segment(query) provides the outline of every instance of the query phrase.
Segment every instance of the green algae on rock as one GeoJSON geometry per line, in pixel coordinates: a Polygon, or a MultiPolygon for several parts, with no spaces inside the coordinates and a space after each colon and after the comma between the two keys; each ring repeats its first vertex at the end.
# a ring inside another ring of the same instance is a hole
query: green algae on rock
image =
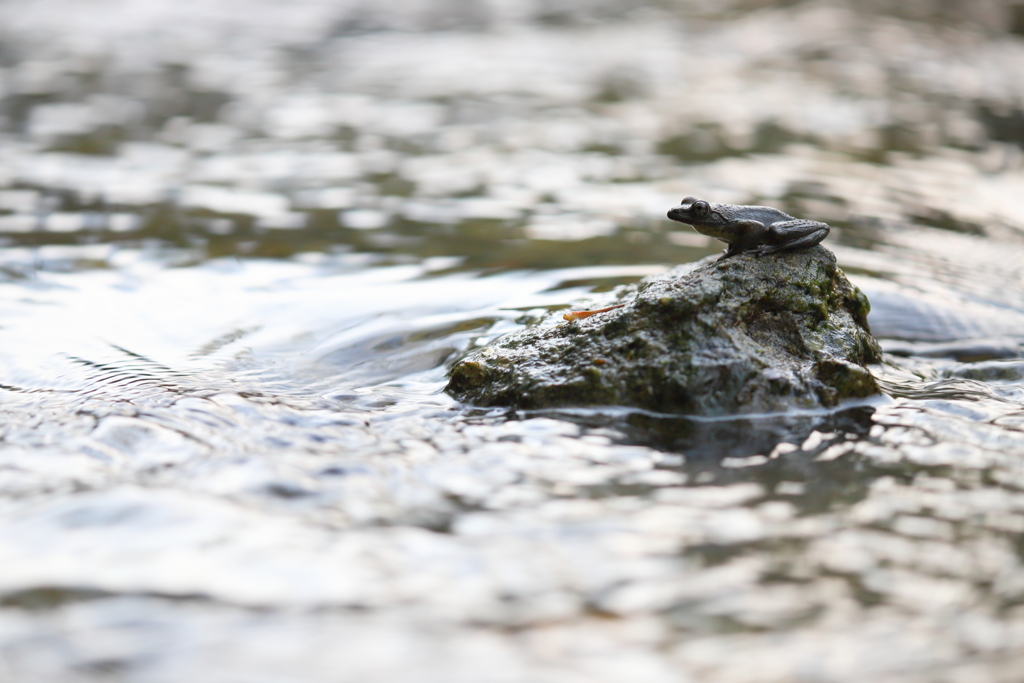
{"type": "Polygon", "coordinates": [[[879,362],[881,353],[867,326],[869,302],[837,266],[834,254],[821,246],[763,257],[743,255],[719,262],[707,259],[695,267],[686,265],[617,292],[618,302],[626,305],[578,320],[553,325],[544,323],[507,335],[454,365],[446,391],[458,400],[479,406],[505,406],[526,409],[608,405],[627,406],[667,413],[708,416],[834,406],[842,399],[865,397],[880,391],[866,364],[879,362]]]}

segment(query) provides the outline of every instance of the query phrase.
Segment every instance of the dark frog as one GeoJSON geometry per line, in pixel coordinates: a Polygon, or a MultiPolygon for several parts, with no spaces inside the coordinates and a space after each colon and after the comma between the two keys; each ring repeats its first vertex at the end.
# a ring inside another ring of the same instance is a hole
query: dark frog
{"type": "Polygon", "coordinates": [[[673,220],[689,224],[698,232],[726,243],[728,247],[722,259],[748,252],[758,256],[776,252],[802,249],[815,246],[826,237],[830,229],[826,223],[795,218],[777,209],[769,207],[711,203],[688,196],[680,205],[669,210],[668,217],[673,220]]]}

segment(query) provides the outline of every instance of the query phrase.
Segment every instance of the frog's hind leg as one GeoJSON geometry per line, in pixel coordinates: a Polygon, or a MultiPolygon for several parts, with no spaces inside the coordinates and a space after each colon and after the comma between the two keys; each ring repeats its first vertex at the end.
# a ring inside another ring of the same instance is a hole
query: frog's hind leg
{"type": "Polygon", "coordinates": [[[812,247],[820,243],[830,233],[830,228],[827,224],[815,221],[803,220],[794,220],[772,224],[771,231],[776,239],[775,243],[764,245],[754,250],[753,253],[758,256],[777,252],[803,249],[812,247]]]}

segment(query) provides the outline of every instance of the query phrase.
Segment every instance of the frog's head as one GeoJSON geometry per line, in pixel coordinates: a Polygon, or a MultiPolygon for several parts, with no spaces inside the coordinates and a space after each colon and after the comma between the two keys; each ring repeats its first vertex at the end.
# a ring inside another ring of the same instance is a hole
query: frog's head
{"type": "Polygon", "coordinates": [[[722,224],[726,222],[720,214],[713,210],[708,202],[691,197],[685,197],[680,205],[669,210],[668,217],[672,220],[686,223],[691,225],[710,226],[722,224]]]}

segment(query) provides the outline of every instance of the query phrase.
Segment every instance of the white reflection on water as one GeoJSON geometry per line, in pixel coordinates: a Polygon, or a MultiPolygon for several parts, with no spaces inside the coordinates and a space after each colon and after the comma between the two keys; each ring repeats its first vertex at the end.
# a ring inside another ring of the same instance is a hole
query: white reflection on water
{"type": "MultiPolygon", "coordinates": [[[[413,367],[401,367],[401,348],[437,329],[440,354],[417,349],[433,360],[420,370],[428,371],[432,390],[437,390],[449,355],[465,349],[472,337],[452,334],[466,319],[479,319],[471,336],[487,338],[511,328],[511,321],[532,310],[566,306],[587,292],[585,286],[546,291],[563,281],[599,278],[631,278],[662,271],[662,267],[595,267],[478,277],[471,274],[429,276],[433,264],[368,268],[349,265],[345,257],[319,259],[316,267],[300,262],[221,259],[193,267],[165,268],[128,249],[115,252],[98,244],[95,256],[107,256],[114,268],[72,274],[40,273],[27,293],[23,282],[0,283],[5,325],[0,334],[5,369],[3,383],[21,389],[86,390],[83,368],[71,369],[72,360],[99,364],[124,361],[127,351],[201,385],[209,373],[227,383],[224,388],[258,390],[269,381],[277,392],[316,395],[351,385],[355,376],[373,376],[377,382],[405,377],[413,367]]],[[[81,258],[83,249],[67,249],[81,258]]]]}

